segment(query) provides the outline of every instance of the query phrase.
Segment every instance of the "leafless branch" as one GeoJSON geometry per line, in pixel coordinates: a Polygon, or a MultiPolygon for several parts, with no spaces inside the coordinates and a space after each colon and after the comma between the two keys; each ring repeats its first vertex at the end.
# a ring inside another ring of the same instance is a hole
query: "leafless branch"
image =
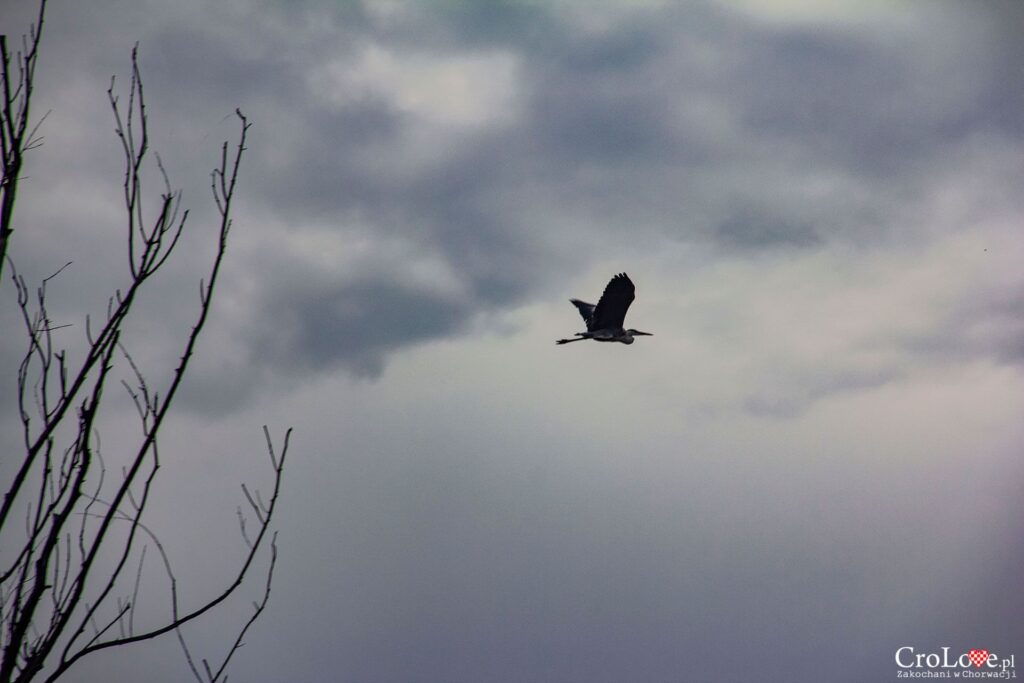
{"type": "Polygon", "coordinates": [[[28,36],[23,36],[23,48],[12,55],[8,45],[8,35],[0,34],[0,130],[0,224],[0,280],[2,275],[10,240],[13,233],[13,216],[16,196],[25,152],[37,146],[36,130],[42,119],[36,124],[31,124],[30,107],[34,85],[35,71],[45,18],[46,0],[41,0],[35,24],[30,27],[28,36]]]}
{"type": "Polygon", "coordinates": [[[15,372],[24,453],[14,467],[0,505],[0,543],[11,548],[0,571],[0,683],[56,680],[87,655],[176,632],[190,670],[202,681],[226,680],[226,667],[266,605],[277,559],[276,531],[271,530],[292,430],[287,430],[278,456],[267,428],[263,427],[273,474],[273,488],[269,498],[243,484],[242,489],[256,519],[251,535],[239,510],[245,554],[238,568],[208,598],[182,610],[177,582],[166,549],[143,520],[162,461],[159,438],[209,317],[232,225],[232,205],[251,123],[236,109],[241,132],[234,148],[224,142],[210,180],[220,223],[212,260],[200,282],[199,306],[194,322],[183,340],[180,358],[165,386],[153,387],[128,349],[127,322],[138,317],[139,294],[175,251],[190,212],[181,207],[181,192],[173,190],[160,158],[155,158],[164,186],[158,201],[146,211],[143,173],[149,148],[148,120],[137,47],[133,49],[126,97],[117,93],[114,79],[107,94],[125,162],[122,185],[128,248],[128,281],[108,298],[105,316],[97,325],[86,315],[82,357],[73,363],[56,333],[70,325],[50,319],[48,286],[68,267],[67,263],[33,289],[6,256],[13,204],[24,151],[38,143],[38,123],[30,126],[28,110],[46,0],[21,52],[9,54],[6,37],[0,38],[0,141],[3,153],[3,185],[0,191],[0,265],[9,264],[27,346],[15,372]],[[244,582],[269,537],[270,557],[263,595],[217,668],[203,658],[201,670],[190,652],[181,629],[226,601],[244,582]],[[107,478],[98,425],[111,379],[125,388],[136,410],[141,430],[137,445],[121,458],[120,477],[107,478]],[[156,547],[170,584],[171,614],[161,625],[137,633],[137,612],[143,592],[146,550],[156,547]],[[24,528],[10,521],[24,517],[24,528]]]}

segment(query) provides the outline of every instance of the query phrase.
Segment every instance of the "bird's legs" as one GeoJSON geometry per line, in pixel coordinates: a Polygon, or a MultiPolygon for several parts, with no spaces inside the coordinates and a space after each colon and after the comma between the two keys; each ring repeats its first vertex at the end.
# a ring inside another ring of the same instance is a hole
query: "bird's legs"
{"type": "Polygon", "coordinates": [[[576,333],[575,338],[569,339],[565,339],[557,340],[556,344],[560,345],[572,342],[579,341],[591,338],[591,333],[576,333]]]}

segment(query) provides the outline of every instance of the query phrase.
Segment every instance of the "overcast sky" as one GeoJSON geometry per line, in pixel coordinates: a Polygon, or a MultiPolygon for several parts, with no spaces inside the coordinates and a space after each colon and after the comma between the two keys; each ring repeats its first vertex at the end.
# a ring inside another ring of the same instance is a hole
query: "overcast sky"
{"type": "MultiPolygon", "coordinates": [[[[425,2],[52,0],[40,60],[35,104],[45,141],[27,160],[11,254],[23,273],[36,279],[74,261],[51,289],[51,306],[70,347],[125,278],[119,147],[105,94],[112,75],[125,87],[132,45],[138,42],[154,147],[193,213],[178,259],[155,283],[129,343],[155,382],[172,367],[197,305],[198,280],[214,251],[208,180],[222,141],[237,135],[236,106],[253,121],[228,256],[213,318],[162,446],[166,467],[149,524],[162,533],[196,602],[226,576],[241,550],[235,517],[240,482],[269,487],[260,427],[296,428],[279,517],[281,555],[270,604],[234,663],[232,681],[895,681],[895,650],[983,649],[1024,658],[1024,420],[1024,10],[1015,2],[425,2]],[[569,297],[593,300],[620,270],[638,286],[627,324],[654,333],[630,346],[552,343],[582,328],[569,297]]],[[[181,681],[188,672],[170,640],[84,661],[70,680],[181,681]]],[[[8,281],[0,285],[3,428],[13,433],[14,293],[8,281]]],[[[261,590],[257,580],[234,607],[189,632],[209,657],[261,590]]],[[[104,427],[112,443],[136,429],[127,399],[113,398],[104,427]]],[[[28,27],[35,2],[4,0],[0,28],[15,35],[28,27]]],[[[148,609],[167,606],[156,574],[148,609]]]]}

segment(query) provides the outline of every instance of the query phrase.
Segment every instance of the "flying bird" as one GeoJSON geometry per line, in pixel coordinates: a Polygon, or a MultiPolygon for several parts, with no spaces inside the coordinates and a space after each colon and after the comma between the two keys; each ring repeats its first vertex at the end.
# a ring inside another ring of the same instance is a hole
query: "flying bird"
{"type": "Polygon", "coordinates": [[[576,333],[574,338],[560,339],[555,344],[562,344],[589,339],[604,342],[618,342],[632,345],[635,336],[654,336],[649,333],[623,328],[624,319],[627,311],[635,296],[635,286],[626,273],[619,273],[610,280],[596,306],[577,299],[569,300],[578,309],[586,324],[588,331],[576,333]]]}

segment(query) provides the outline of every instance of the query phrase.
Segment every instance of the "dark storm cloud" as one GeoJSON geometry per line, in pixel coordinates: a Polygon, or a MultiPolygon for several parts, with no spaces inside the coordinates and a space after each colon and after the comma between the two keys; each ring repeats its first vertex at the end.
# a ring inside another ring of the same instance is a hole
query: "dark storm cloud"
{"type": "MultiPolygon", "coordinates": [[[[254,143],[253,201],[291,225],[332,223],[341,236],[355,220],[384,238],[428,242],[455,268],[470,293],[461,305],[387,284],[388,273],[379,274],[380,295],[342,278],[282,295],[265,289],[253,327],[269,330],[254,357],[273,347],[272,358],[305,358],[299,366],[310,370],[339,363],[360,374],[378,373],[388,354],[407,345],[456,333],[476,314],[521,302],[558,278],[545,265],[559,258],[558,238],[578,249],[629,237],[620,231],[715,244],[724,254],[817,248],[839,239],[867,246],[885,235],[893,206],[916,198],[927,181],[921,173],[978,126],[997,125],[982,104],[999,93],[987,79],[970,80],[988,62],[983,50],[949,75],[955,96],[944,97],[946,73],[924,67],[934,47],[926,35],[756,24],[710,5],[646,9],[600,29],[589,28],[580,16],[549,9],[463,3],[435,11],[404,7],[387,22],[362,12],[354,26],[329,13],[323,15],[356,46],[369,41],[406,58],[471,57],[479,50],[502,49],[519,62],[515,97],[523,106],[510,119],[454,134],[427,164],[410,164],[416,130],[425,124],[416,111],[401,111],[383,92],[371,90],[332,103],[296,66],[275,63],[275,53],[244,54],[252,62],[209,70],[207,89],[245,98],[244,82],[259,82],[277,95],[259,106],[273,123],[269,143],[254,143]],[[525,223],[527,216],[569,216],[574,226],[549,225],[550,238],[525,223]],[[685,116],[685,107],[704,98],[718,104],[724,118],[716,122],[714,113],[685,116]],[[824,172],[838,176],[837,185],[823,195],[808,182],[824,172]],[[722,138],[708,137],[708,125],[722,125],[722,138]],[[716,177],[715,193],[697,191],[716,177]],[[700,59],[698,47],[718,50],[700,59]],[[330,305],[360,299],[359,307],[330,305]]],[[[182,63],[232,62],[222,45],[164,35],[159,45],[168,65],[175,48],[193,53],[182,63]]],[[[338,56],[320,43],[311,53],[338,56]]]]}
{"type": "Polygon", "coordinates": [[[939,111],[939,121],[929,122],[920,116],[918,106],[909,106],[907,87],[915,77],[911,70],[913,56],[895,45],[875,45],[866,37],[793,30],[776,35],[759,35],[740,67],[742,81],[751,85],[739,98],[745,124],[765,136],[777,137],[780,143],[809,155],[805,161],[829,166],[839,165],[852,172],[874,178],[895,176],[910,163],[929,153],[929,146],[948,137],[943,127],[951,125],[939,111]]]}
{"type": "Polygon", "coordinates": [[[413,340],[435,337],[451,330],[466,319],[465,305],[396,284],[389,280],[365,280],[357,282],[327,284],[305,283],[296,287],[284,287],[275,294],[258,320],[274,319],[275,325],[251,331],[256,340],[255,357],[274,360],[275,364],[309,371],[343,363],[359,375],[374,376],[380,373],[386,353],[413,340]]]}
{"type": "MultiPolygon", "coordinates": [[[[933,32],[759,23],[719,5],[700,3],[642,7],[607,20],[583,6],[534,6],[517,3],[454,3],[442,6],[324,3],[266,5],[256,12],[221,7],[209,21],[198,22],[184,9],[160,23],[140,23],[142,64],[170,172],[209,165],[209,142],[223,117],[240,105],[256,124],[242,179],[243,200],[250,216],[269,215],[295,239],[328,230],[345,240],[356,224],[369,238],[429,246],[450,266],[466,291],[459,304],[399,282],[402,265],[368,279],[343,275],[289,287],[290,274],[304,271],[302,261],[248,263],[264,273],[249,294],[252,306],[243,320],[253,344],[246,357],[309,371],[339,365],[360,374],[377,374],[391,352],[419,342],[457,333],[476,315],[520,304],[573,275],[556,265],[570,252],[577,263],[639,237],[714,244],[718,253],[743,257],[762,251],[817,249],[839,240],[871,246],[891,230],[892,208],[919,198],[929,167],[943,163],[949,149],[979,127],[1013,133],[1017,119],[1005,115],[1014,90],[985,71],[994,54],[1019,53],[1009,40],[974,44],[962,60],[943,53],[939,44],[961,18],[984,35],[989,15],[950,18],[938,10],[924,13],[933,32]],[[479,124],[438,126],[421,111],[400,107],[385,83],[326,79],[331,64],[354,69],[367,48],[379,49],[407,63],[452,58],[471,60],[497,50],[515,62],[511,112],[493,112],[479,124]],[[927,67],[936,53],[949,70],[927,67]],[[825,190],[812,181],[831,177],[825,190]]],[[[82,71],[113,63],[95,46],[74,61],[82,71]]],[[[190,197],[204,196],[203,175],[186,180],[190,197]]],[[[71,41],[52,45],[57,61],[70,61],[71,41]]],[[[80,10],[76,21],[98,29],[96,13],[80,10]]],[[[278,229],[269,225],[238,226],[255,231],[278,229]]]]}

